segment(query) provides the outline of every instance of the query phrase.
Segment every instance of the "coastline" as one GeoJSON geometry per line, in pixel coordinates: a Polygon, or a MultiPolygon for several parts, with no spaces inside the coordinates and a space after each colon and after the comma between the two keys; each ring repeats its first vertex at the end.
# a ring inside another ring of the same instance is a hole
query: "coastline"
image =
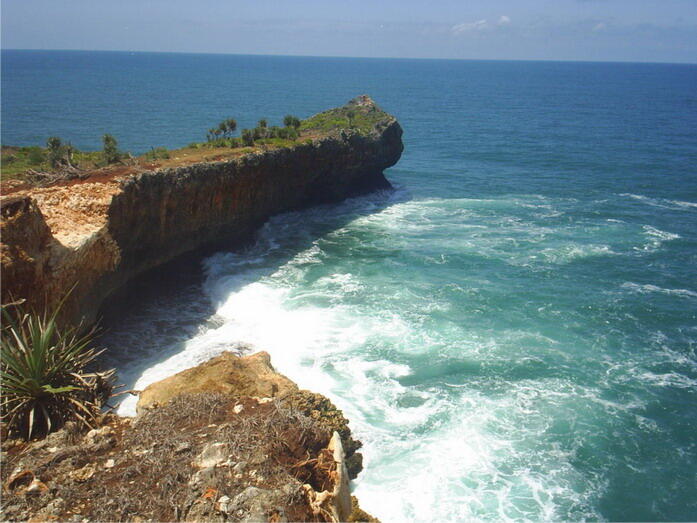
{"type": "MultiPolygon", "coordinates": [[[[369,97],[363,96],[350,101],[347,106],[314,116],[322,122],[345,110],[364,115],[372,123],[368,129],[335,126],[295,146],[247,154],[237,158],[125,175],[85,177],[76,182],[50,184],[46,187],[21,187],[2,199],[2,237],[3,303],[21,299],[33,310],[49,310],[66,298],[61,317],[63,324],[92,324],[97,318],[100,307],[128,282],[159,266],[195,252],[243,244],[272,215],[391,187],[382,171],[398,161],[402,151],[401,129],[395,118],[381,111],[369,97]]],[[[208,378],[202,390],[181,392],[218,398],[215,409],[223,415],[232,399],[252,410],[273,403],[277,415],[301,416],[296,422],[316,427],[323,445],[305,449],[309,454],[316,453],[315,465],[327,451],[333,458],[327,462],[330,484],[316,483],[301,487],[311,515],[329,521],[347,520],[352,510],[364,520],[369,519],[351,500],[347,484],[362,468],[358,441],[352,439],[344,416],[323,396],[300,390],[285,377],[276,378],[269,395],[256,390],[275,372],[263,352],[246,358],[264,363],[247,377],[256,393],[240,389],[238,381],[222,393],[209,385],[220,378],[208,378]],[[277,398],[279,380],[294,393],[277,398]]],[[[84,504],[70,507],[48,493],[55,473],[85,486],[100,468],[95,462],[77,463],[62,452],[60,461],[43,453],[83,445],[95,456],[113,455],[120,440],[113,435],[128,433],[126,418],[106,416],[102,427],[84,436],[82,444],[69,426],[43,440],[24,446],[15,440],[4,440],[3,449],[15,469],[8,478],[9,501],[2,506],[6,518],[65,516],[68,509],[75,518],[84,513],[84,504]],[[43,495],[41,508],[26,502],[36,490],[43,495]],[[17,476],[30,465],[40,471],[29,475],[17,476]],[[15,461],[20,447],[29,462],[15,461]]],[[[214,498],[213,511],[226,519],[228,500],[214,498]]],[[[255,508],[243,507],[250,514],[272,516],[268,501],[255,508]]],[[[167,409],[171,397],[152,410],[167,409]]],[[[123,453],[147,451],[123,448],[123,453]]]]}

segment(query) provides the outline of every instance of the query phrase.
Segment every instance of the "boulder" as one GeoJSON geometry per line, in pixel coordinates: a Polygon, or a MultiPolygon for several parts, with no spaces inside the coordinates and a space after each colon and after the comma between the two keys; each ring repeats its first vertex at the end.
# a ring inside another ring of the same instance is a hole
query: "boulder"
{"type": "Polygon", "coordinates": [[[141,414],[146,409],[165,404],[175,397],[182,394],[219,393],[235,396],[283,398],[298,391],[298,387],[289,379],[275,371],[270,362],[269,353],[261,352],[248,356],[241,357],[229,352],[224,353],[195,367],[181,372],[149,386],[141,392],[136,411],[141,414]]]}

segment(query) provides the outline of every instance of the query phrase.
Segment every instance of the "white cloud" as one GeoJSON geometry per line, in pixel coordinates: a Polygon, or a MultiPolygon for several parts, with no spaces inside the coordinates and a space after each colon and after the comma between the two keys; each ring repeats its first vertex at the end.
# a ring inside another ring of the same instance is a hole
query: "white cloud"
{"type": "Polygon", "coordinates": [[[604,31],[607,27],[606,23],[602,22],[598,22],[593,28],[592,31],[595,32],[599,32],[604,31]]]}
{"type": "Polygon", "coordinates": [[[476,33],[495,29],[495,28],[507,25],[511,23],[511,19],[507,15],[503,15],[495,22],[490,22],[486,19],[482,19],[474,22],[466,22],[454,25],[450,28],[453,35],[460,35],[466,33],[476,33]]]}
{"type": "Polygon", "coordinates": [[[486,19],[484,19],[474,22],[467,22],[455,25],[450,29],[454,35],[464,34],[462,33],[482,31],[488,29],[489,25],[486,19]]]}

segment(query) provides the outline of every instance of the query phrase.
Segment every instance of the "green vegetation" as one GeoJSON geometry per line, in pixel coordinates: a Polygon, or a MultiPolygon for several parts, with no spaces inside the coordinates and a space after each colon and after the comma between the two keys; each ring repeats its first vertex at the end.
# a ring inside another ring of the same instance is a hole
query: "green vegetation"
{"type": "MultiPolygon", "coordinates": [[[[49,165],[55,169],[63,167],[73,168],[73,157],[75,150],[70,142],[64,145],[59,137],[50,137],[47,141],[47,156],[49,165]]],[[[44,155],[40,155],[34,152],[34,164],[41,164],[40,158],[44,155]]]]}
{"type": "Polygon", "coordinates": [[[296,130],[300,127],[301,123],[301,120],[295,116],[291,115],[286,115],[284,118],[283,123],[285,127],[291,127],[296,129],[296,130]]]}
{"type": "MultiPolygon", "coordinates": [[[[239,137],[233,136],[237,130],[237,121],[229,117],[207,131],[207,141],[202,143],[192,143],[183,149],[178,149],[174,155],[164,147],[153,147],[141,158],[147,162],[167,160],[184,152],[184,156],[191,158],[192,150],[230,148],[241,154],[243,149],[256,146],[293,147],[301,137],[304,144],[317,135],[347,128],[364,135],[375,130],[376,125],[385,119],[386,115],[373,105],[354,102],[344,107],[323,112],[305,120],[289,114],[283,118],[283,126],[270,126],[267,118],[260,119],[256,127],[242,130],[239,137]]],[[[57,137],[49,138],[46,148],[36,147],[2,147],[2,176],[4,180],[21,177],[23,173],[33,170],[39,173],[28,173],[34,175],[57,170],[71,173],[76,168],[82,170],[97,168],[123,161],[129,155],[118,150],[118,143],[112,135],[106,134],[102,137],[103,147],[102,152],[81,152],[57,137]]],[[[193,154],[202,159],[206,157],[199,154],[193,154]]]]}
{"type": "Polygon", "coordinates": [[[45,434],[57,429],[70,419],[88,427],[92,427],[103,405],[111,394],[113,370],[105,372],[85,372],[87,368],[101,352],[92,347],[94,330],[80,334],[80,326],[60,329],[57,322],[62,303],[53,310],[42,315],[22,310],[21,303],[2,306],[3,326],[1,333],[0,369],[4,391],[0,403],[0,416],[11,432],[28,439],[37,434],[45,434]]]}
{"type": "MultiPolygon", "coordinates": [[[[37,146],[33,146],[28,148],[27,160],[30,165],[40,165],[46,160],[46,156],[44,152],[41,148],[37,146]]],[[[17,157],[11,156],[8,157],[14,159],[17,157]]]]}
{"type": "Polygon", "coordinates": [[[47,141],[48,160],[51,167],[55,168],[59,167],[62,162],[63,156],[63,148],[61,139],[58,137],[50,137],[47,141]]]}
{"type": "MultiPolygon", "coordinates": [[[[287,146],[285,142],[294,142],[299,136],[298,128],[302,125],[299,118],[287,114],[283,121],[285,127],[273,126],[269,127],[268,119],[263,118],[259,120],[256,127],[249,129],[243,129],[239,138],[233,138],[232,134],[237,128],[236,120],[231,119],[225,120],[219,124],[217,128],[208,129],[206,145],[210,147],[227,147],[234,148],[255,146],[255,144],[264,145],[287,146]]],[[[188,147],[195,148],[200,148],[203,144],[192,143],[188,147]]]]}
{"type": "Polygon", "coordinates": [[[164,147],[156,147],[158,148],[151,147],[151,151],[149,151],[144,155],[145,159],[152,161],[162,159],[169,159],[170,155],[169,151],[164,147]]]}
{"type": "Polygon", "coordinates": [[[329,110],[318,114],[301,122],[299,129],[301,131],[313,131],[328,132],[333,130],[350,128],[355,130],[362,134],[367,134],[373,131],[376,125],[385,119],[385,113],[373,107],[367,108],[354,105],[349,105],[342,107],[329,110]]]}
{"type": "Polygon", "coordinates": [[[241,135],[242,143],[246,146],[253,146],[254,144],[254,134],[252,130],[248,129],[243,129],[241,135]]]}
{"type": "Polygon", "coordinates": [[[218,142],[222,139],[231,138],[237,128],[237,124],[236,120],[232,118],[229,118],[220,122],[217,127],[209,129],[207,135],[207,142],[218,142]]]}
{"type": "Polygon", "coordinates": [[[120,161],[123,155],[118,149],[118,144],[116,139],[112,135],[108,134],[104,134],[102,138],[103,146],[103,156],[104,160],[107,164],[111,164],[120,161]]]}
{"type": "MultiPolygon", "coordinates": [[[[49,150],[38,146],[20,147],[3,146],[1,150],[2,168],[2,178],[6,180],[15,178],[19,175],[31,169],[42,172],[50,171],[57,169],[51,166],[48,156],[49,150]]],[[[99,166],[103,164],[102,152],[85,152],[72,148],[68,143],[65,153],[70,156],[70,164],[72,167],[87,168],[91,168],[99,166]],[[66,150],[68,146],[71,150],[66,150]]],[[[67,163],[60,163],[58,168],[67,167],[67,163]]]]}

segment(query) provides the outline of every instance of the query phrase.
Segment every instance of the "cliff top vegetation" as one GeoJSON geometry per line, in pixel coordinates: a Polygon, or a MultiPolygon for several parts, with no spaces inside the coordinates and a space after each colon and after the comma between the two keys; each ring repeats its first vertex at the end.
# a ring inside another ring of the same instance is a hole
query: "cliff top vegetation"
{"type": "Polygon", "coordinates": [[[328,110],[317,114],[302,121],[299,128],[301,132],[309,132],[316,131],[328,133],[335,130],[348,129],[356,131],[362,134],[370,134],[380,123],[391,117],[375,104],[370,97],[363,95],[352,100],[344,106],[328,110]]]}
{"type": "Polygon", "coordinates": [[[261,119],[256,127],[251,129],[241,129],[238,136],[233,136],[237,130],[237,122],[232,118],[227,118],[207,131],[206,141],[191,143],[185,147],[171,150],[163,147],[153,147],[144,154],[137,156],[118,150],[116,141],[109,135],[103,136],[104,146],[103,151],[81,151],[57,137],[50,137],[46,147],[34,146],[21,147],[1,146],[0,155],[3,194],[7,194],[27,187],[51,185],[60,182],[71,183],[88,178],[95,180],[127,175],[150,170],[178,167],[196,163],[228,160],[251,153],[284,148],[292,148],[345,131],[367,135],[393,119],[381,109],[366,95],[353,99],[344,106],[319,113],[304,120],[289,114],[283,120],[283,126],[270,125],[266,119],[261,119]]]}

